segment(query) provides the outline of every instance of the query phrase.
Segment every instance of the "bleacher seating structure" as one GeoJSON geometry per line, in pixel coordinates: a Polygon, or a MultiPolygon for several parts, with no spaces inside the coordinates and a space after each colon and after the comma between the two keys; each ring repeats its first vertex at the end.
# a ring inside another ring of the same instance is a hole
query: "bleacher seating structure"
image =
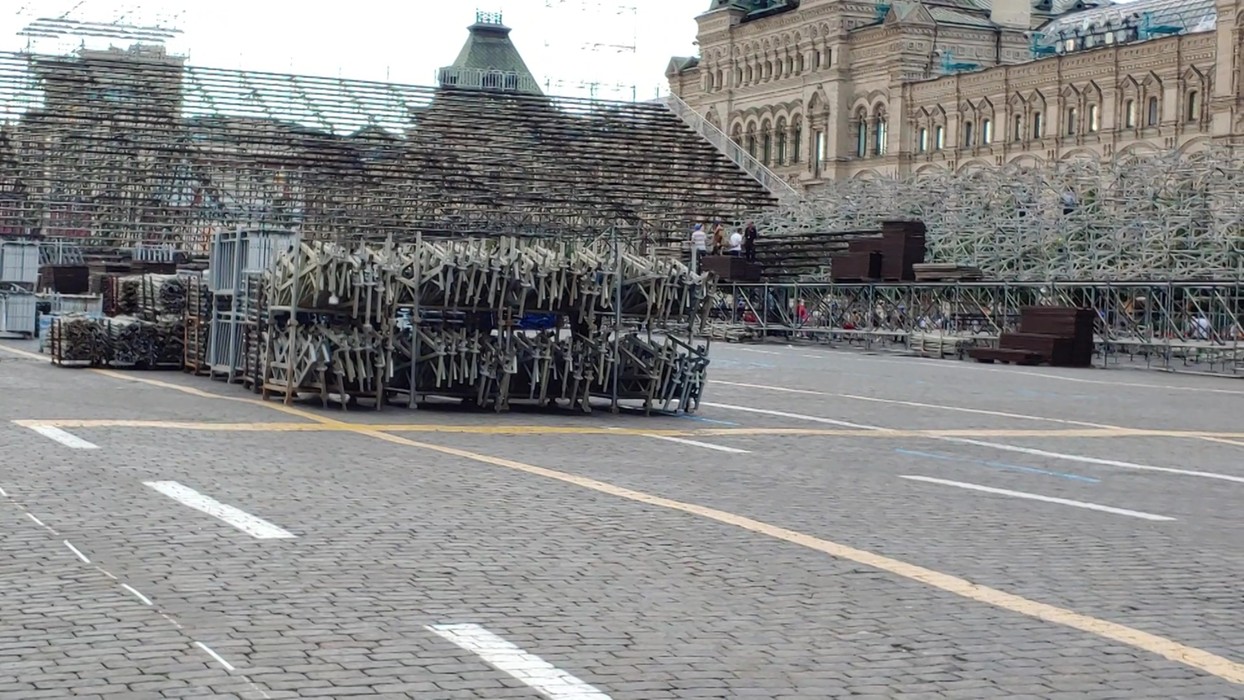
{"type": "Polygon", "coordinates": [[[770,194],[661,104],[611,102],[449,87],[423,87],[185,66],[176,58],[117,51],[53,57],[0,52],[0,86],[12,118],[0,128],[0,231],[78,238],[95,245],[126,245],[136,240],[177,242],[201,248],[213,232],[244,226],[300,233],[306,238],[430,235],[592,235],[615,227],[629,236],[664,237],[688,230],[694,222],[737,219],[776,203],[770,194]]]}

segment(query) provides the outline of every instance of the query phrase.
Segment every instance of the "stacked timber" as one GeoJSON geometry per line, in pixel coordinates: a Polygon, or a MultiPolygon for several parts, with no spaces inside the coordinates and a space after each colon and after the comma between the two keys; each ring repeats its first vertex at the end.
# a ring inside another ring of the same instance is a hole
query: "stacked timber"
{"type": "Polygon", "coordinates": [[[878,280],[893,281],[912,281],[916,279],[914,266],[923,262],[926,252],[926,230],[924,224],[918,221],[888,221],[883,223],[878,236],[858,237],[849,241],[847,254],[834,259],[831,274],[834,281],[853,282],[878,280]]]}
{"type": "Polygon", "coordinates": [[[997,348],[973,348],[968,354],[977,361],[990,363],[996,361],[1028,365],[1047,364],[1065,367],[1089,367],[1092,363],[1096,312],[1091,309],[1052,307],[1022,307],[1019,332],[1001,334],[997,348]]]}

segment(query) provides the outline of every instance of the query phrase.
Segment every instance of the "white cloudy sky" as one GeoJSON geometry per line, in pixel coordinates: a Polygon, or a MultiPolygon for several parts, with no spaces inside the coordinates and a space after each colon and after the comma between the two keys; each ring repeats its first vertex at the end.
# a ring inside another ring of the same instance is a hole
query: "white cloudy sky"
{"type": "MultiPolygon", "coordinates": [[[[503,12],[506,24],[514,29],[512,37],[538,79],[560,81],[549,88],[553,94],[585,94],[583,83],[599,81],[601,97],[618,97],[635,85],[639,99],[651,98],[665,84],[663,72],[670,55],[694,55],[695,15],[707,8],[710,0],[414,0],[354,0],[316,4],[286,0],[7,0],[0,12],[0,37],[6,50],[26,48],[26,39],[16,36],[16,30],[35,17],[64,15],[83,21],[127,21],[147,24],[158,17],[183,29],[185,34],[173,47],[189,55],[193,64],[421,84],[432,83],[435,69],[453,61],[478,10],[503,12]],[[634,45],[633,52],[608,47],[634,45]]],[[[66,49],[66,45],[43,39],[33,50],[66,49]]]]}

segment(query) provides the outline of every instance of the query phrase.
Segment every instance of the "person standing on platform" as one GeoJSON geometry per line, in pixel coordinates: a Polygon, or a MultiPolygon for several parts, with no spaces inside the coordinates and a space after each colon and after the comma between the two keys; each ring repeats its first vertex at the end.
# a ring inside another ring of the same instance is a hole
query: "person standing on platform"
{"type": "Polygon", "coordinates": [[[727,255],[737,257],[741,255],[743,251],[744,237],[740,232],[736,231],[730,235],[729,244],[727,255]]]}
{"type": "Polygon", "coordinates": [[[744,232],[743,250],[745,258],[749,261],[754,262],[756,258],[756,244],[758,237],[758,231],[754,222],[749,222],[744,232]]]}
{"type": "Polygon", "coordinates": [[[699,264],[700,259],[705,256],[707,249],[707,235],[702,224],[696,224],[691,235],[691,266],[692,272],[698,272],[699,264]]]}
{"type": "Polygon", "coordinates": [[[725,250],[727,242],[727,236],[725,227],[719,222],[715,224],[712,236],[712,251],[714,255],[721,255],[725,250]]]}

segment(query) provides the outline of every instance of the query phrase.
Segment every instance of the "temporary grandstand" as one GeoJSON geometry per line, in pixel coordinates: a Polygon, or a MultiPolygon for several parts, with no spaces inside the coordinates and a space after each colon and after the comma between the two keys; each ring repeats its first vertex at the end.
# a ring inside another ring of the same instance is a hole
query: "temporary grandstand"
{"type": "Polygon", "coordinates": [[[75,52],[71,55],[0,54],[0,97],[6,106],[0,126],[0,230],[9,234],[76,239],[90,246],[128,246],[138,242],[172,242],[189,249],[203,249],[213,233],[242,228],[297,232],[304,238],[464,235],[583,235],[615,230],[634,237],[665,236],[698,221],[734,219],[776,203],[772,195],[660,103],[617,103],[542,95],[511,42],[499,16],[480,14],[457,61],[439,72],[439,86],[428,87],[192,67],[155,44],[75,52]]]}

